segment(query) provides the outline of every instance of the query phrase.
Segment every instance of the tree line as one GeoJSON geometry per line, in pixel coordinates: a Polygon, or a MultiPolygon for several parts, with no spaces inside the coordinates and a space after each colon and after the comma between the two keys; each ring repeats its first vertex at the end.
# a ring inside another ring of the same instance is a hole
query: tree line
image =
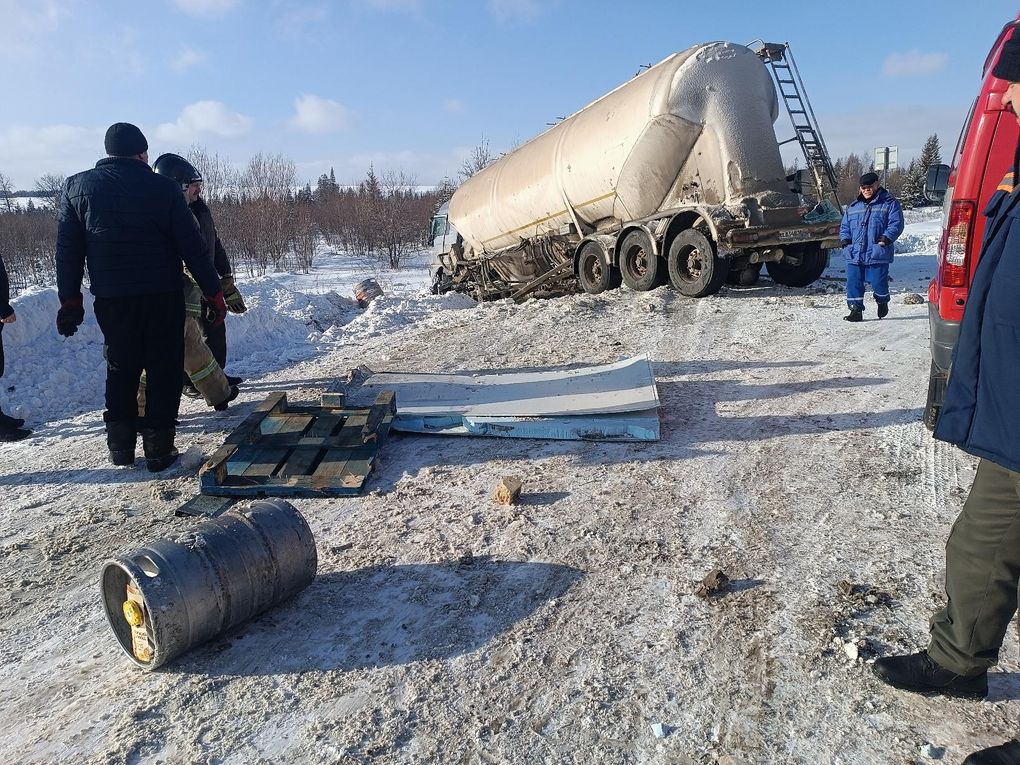
{"type": "MultiPolygon", "coordinates": [[[[194,146],[184,155],[202,173],[205,182],[203,195],[215,215],[218,234],[238,275],[263,276],[271,269],[308,272],[321,246],[397,269],[426,245],[430,219],[436,208],[451,195],[456,185],[448,179],[433,189],[419,189],[413,176],[403,171],[376,172],[370,165],[364,178],[351,185],[338,185],[333,170],[320,176],[315,185],[298,186],[294,162],[281,154],[255,154],[242,169],[200,146],[194,146]]],[[[49,285],[55,283],[55,214],[65,178],[47,174],[36,181],[36,192],[43,204],[19,204],[9,178],[0,172],[0,257],[4,259],[15,294],[32,285],[49,285]]]]}

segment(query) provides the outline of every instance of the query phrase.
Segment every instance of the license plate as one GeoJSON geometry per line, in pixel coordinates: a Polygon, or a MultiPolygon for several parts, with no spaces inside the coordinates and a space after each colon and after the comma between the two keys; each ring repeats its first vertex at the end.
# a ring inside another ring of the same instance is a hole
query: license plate
{"type": "Polygon", "coordinates": [[[777,233],[777,239],[784,240],[807,238],[807,231],[803,229],[798,229],[796,230],[782,230],[777,233]]]}

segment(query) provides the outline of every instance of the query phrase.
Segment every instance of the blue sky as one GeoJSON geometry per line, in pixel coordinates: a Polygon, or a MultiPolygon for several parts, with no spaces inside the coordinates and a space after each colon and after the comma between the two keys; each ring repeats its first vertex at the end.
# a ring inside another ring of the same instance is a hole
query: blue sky
{"type": "MultiPolygon", "coordinates": [[[[87,168],[102,156],[102,134],[112,121],[133,121],[147,134],[152,157],[164,151],[185,151],[196,142],[240,165],[256,152],[281,153],[295,161],[300,181],[312,180],[332,166],[339,182],[357,181],[372,163],[377,170],[404,170],[424,185],[455,174],[466,156],[484,138],[497,153],[530,137],[631,77],[641,67],[699,42],[718,40],[746,43],[759,39],[790,42],[831,155],[867,152],[880,145],[899,145],[901,162],[918,153],[926,135],[937,132],[948,156],[977,89],[981,65],[1001,26],[1016,16],[1020,4],[995,0],[868,3],[720,0],[713,2],[608,2],[599,0],[137,0],[0,0],[0,69],[4,74],[0,127],[0,169],[22,189],[44,173],[69,174],[87,168]]],[[[785,114],[776,125],[780,140],[792,135],[785,114]]]]}

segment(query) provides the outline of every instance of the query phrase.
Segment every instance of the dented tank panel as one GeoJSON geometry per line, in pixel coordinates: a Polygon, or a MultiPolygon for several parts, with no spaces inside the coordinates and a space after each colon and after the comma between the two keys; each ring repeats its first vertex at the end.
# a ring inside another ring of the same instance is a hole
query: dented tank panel
{"type": "Polygon", "coordinates": [[[768,194],[787,196],[785,173],[773,125],[779,114],[776,92],[764,63],[749,48],[731,43],[718,42],[699,45],[669,57],[564,120],[464,182],[450,200],[450,220],[464,238],[468,257],[509,247],[525,239],[558,232],[576,220],[582,227],[636,220],[682,203],[741,205],[743,198],[768,194]]]}

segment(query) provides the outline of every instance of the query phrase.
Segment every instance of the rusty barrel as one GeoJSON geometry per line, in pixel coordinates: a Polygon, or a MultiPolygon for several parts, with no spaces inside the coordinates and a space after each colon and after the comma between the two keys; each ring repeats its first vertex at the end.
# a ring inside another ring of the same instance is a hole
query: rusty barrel
{"type": "Polygon", "coordinates": [[[206,520],[174,539],[162,539],[106,561],[103,568],[100,585],[106,616],[122,648],[137,665],[149,670],[162,666],[184,652],[274,606],[305,588],[314,578],[317,567],[317,553],[312,532],[302,515],[288,502],[272,498],[229,510],[220,516],[206,520]]]}
{"type": "Polygon", "coordinates": [[[383,295],[382,287],[372,278],[367,278],[355,285],[354,290],[355,297],[360,307],[364,308],[374,299],[383,295]]]}

